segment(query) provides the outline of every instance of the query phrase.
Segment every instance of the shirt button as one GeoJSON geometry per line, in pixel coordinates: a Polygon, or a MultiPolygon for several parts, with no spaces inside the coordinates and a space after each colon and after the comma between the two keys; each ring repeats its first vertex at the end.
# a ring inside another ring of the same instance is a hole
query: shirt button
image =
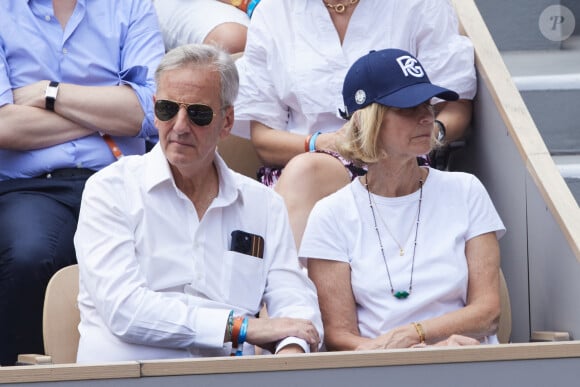
{"type": "Polygon", "coordinates": [[[51,16],[50,15],[46,15],[45,18],[46,21],[50,21],[51,20],[51,16]]]}
{"type": "Polygon", "coordinates": [[[67,48],[63,48],[62,51],[62,53],[66,55],[67,53],[68,55],[68,51],[67,48]]]}

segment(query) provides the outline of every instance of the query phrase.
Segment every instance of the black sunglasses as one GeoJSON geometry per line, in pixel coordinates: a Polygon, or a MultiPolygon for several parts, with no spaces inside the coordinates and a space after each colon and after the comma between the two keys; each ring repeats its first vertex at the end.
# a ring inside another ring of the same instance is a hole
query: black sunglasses
{"type": "Polygon", "coordinates": [[[175,117],[182,106],[186,109],[188,117],[193,124],[200,126],[206,126],[211,123],[215,114],[210,106],[202,104],[189,104],[168,100],[157,100],[155,103],[155,114],[158,119],[162,121],[167,121],[175,117]]]}

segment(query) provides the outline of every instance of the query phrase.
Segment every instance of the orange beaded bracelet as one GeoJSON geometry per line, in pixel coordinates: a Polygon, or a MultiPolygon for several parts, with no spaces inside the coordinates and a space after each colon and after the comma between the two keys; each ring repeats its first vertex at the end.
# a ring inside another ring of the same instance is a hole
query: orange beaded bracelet
{"type": "Polygon", "coordinates": [[[304,146],[304,150],[305,152],[309,152],[310,150],[310,141],[312,137],[312,133],[305,138],[304,146]]]}
{"type": "Polygon", "coordinates": [[[247,12],[248,2],[249,4],[250,0],[232,0],[231,3],[231,4],[244,12],[247,12]]]}

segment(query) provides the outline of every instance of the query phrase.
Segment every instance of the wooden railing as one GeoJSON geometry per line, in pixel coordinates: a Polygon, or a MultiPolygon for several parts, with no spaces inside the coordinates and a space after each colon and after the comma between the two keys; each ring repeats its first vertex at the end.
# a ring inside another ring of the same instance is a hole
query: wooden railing
{"type": "Polygon", "coordinates": [[[578,364],[580,353],[580,342],[565,342],[561,343],[535,343],[496,345],[456,348],[434,348],[363,352],[341,352],[298,355],[232,357],[182,360],[169,360],[86,365],[67,364],[48,366],[0,367],[0,385],[19,385],[27,383],[41,382],[45,385],[64,386],[112,386],[117,387],[142,386],[252,386],[265,385],[306,387],[311,386],[373,386],[400,385],[407,386],[510,386],[531,385],[568,386],[577,384],[578,364]]]}
{"type": "Polygon", "coordinates": [[[467,145],[458,157],[457,166],[478,176],[486,186],[507,228],[507,233],[501,241],[502,266],[511,296],[513,326],[512,339],[518,342],[528,342],[532,331],[546,330],[571,332],[573,338],[580,336],[580,308],[576,308],[576,294],[580,294],[580,209],[555,164],[513,81],[473,0],[453,0],[463,31],[474,42],[478,80],[478,94],[474,101],[473,129],[467,145]]]}
{"type": "MultiPolygon", "coordinates": [[[[478,70],[478,76],[488,89],[508,131],[508,135],[512,138],[520,156],[539,190],[550,211],[557,221],[561,229],[576,257],[580,262],[580,210],[577,203],[557,169],[541,136],[512,80],[510,75],[493,40],[482,19],[473,0],[452,0],[459,18],[463,31],[473,42],[476,52],[476,66],[478,70]]],[[[522,33],[533,33],[533,31],[522,31],[522,33]]]]}

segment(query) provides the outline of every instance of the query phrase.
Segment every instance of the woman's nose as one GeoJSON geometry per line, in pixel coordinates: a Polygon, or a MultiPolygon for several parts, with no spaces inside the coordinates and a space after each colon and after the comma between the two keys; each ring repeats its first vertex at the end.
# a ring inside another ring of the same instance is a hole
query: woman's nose
{"type": "Polygon", "coordinates": [[[428,124],[429,123],[433,123],[435,118],[434,113],[433,107],[431,105],[427,104],[423,104],[419,106],[419,117],[421,122],[424,123],[428,124]]]}

